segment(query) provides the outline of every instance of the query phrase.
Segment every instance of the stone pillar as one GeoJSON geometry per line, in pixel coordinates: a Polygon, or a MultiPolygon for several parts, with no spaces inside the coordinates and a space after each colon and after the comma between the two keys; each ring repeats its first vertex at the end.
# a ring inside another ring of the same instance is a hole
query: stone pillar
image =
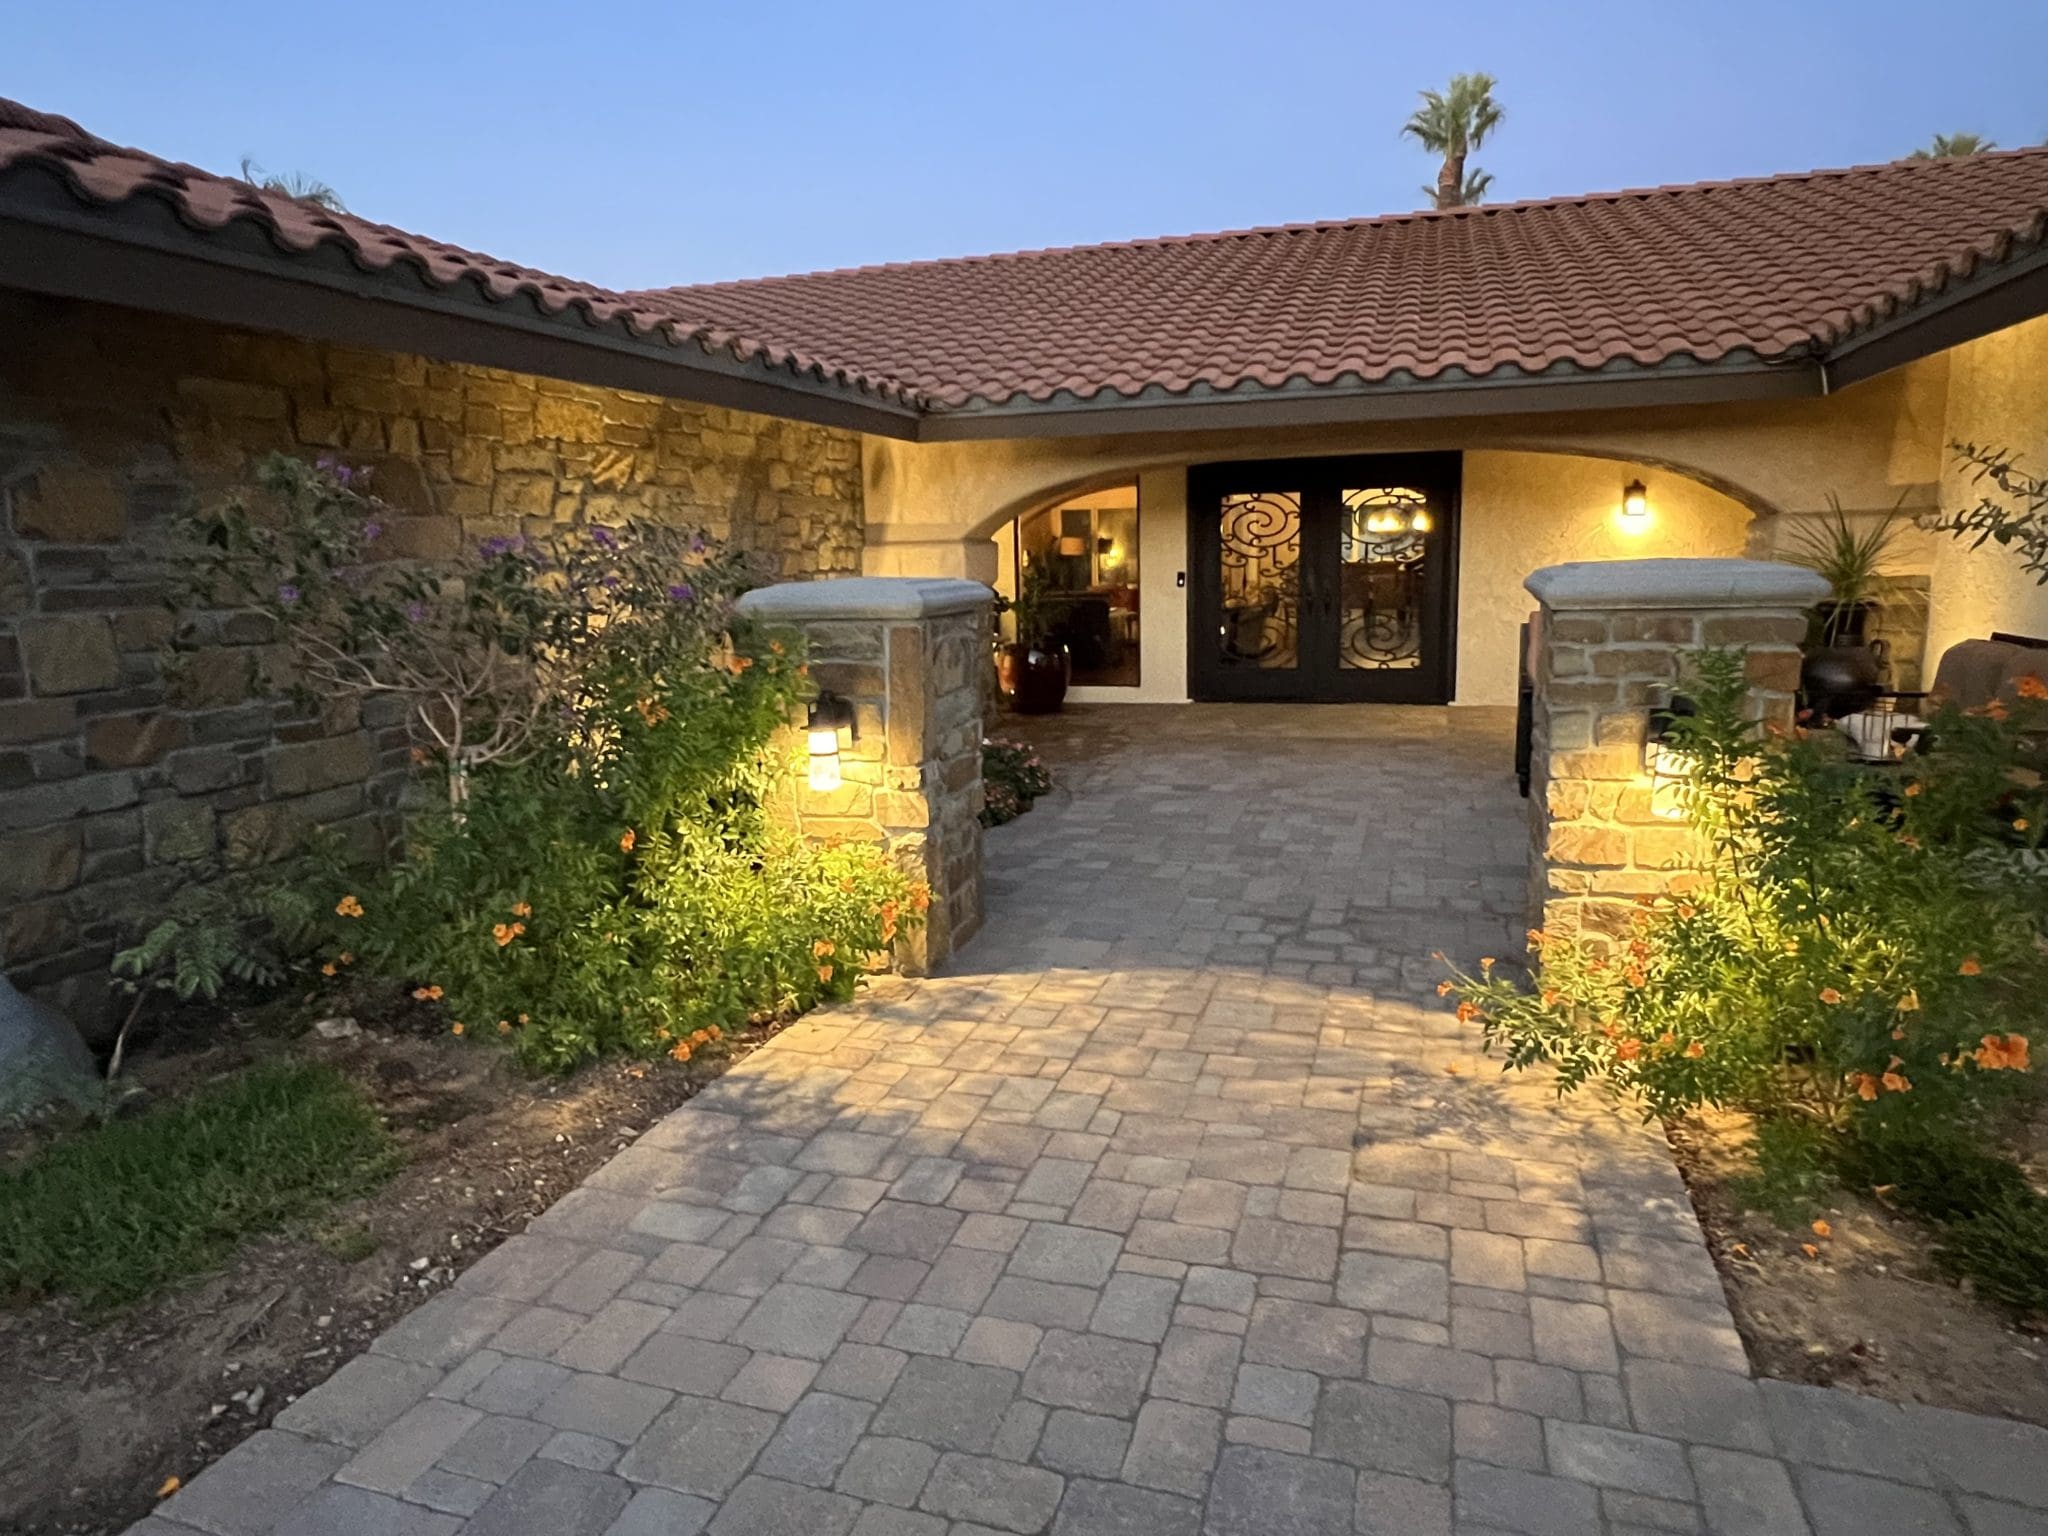
{"type": "Polygon", "coordinates": [[[854,703],[857,739],[841,749],[842,787],[831,792],[813,792],[799,776],[779,808],[810,838],[867,841],[888,849],[901,867],[929,882],[933,900],[924,927],[900,942],[896,962],[908,974],[923,974],[961,947],[979,927],[982,915],[981,677],[987,665],[991,589],[978,583],[946,578],[868,577],[782,584],[747,593],[738,604],[742,614],[766,625],[791,627],[804,635],[814,682],[854,703]]]}
{"type": "Polygon", "coordinates": [[[1651,711],[1685,683],[1687,653],[1710,647],[1746,652],[1751,717],[1783,725],[1793,719],[1807,611],[1830,590],[1821,576],[1790,564],[1738,559],[1649,559],[1565,564],[1538,570],[1525,583],[1540,605],[1534,663],[1530,805],[1533,920],[1553,932],[1624,932],[1636,898],[1661,892],[1698,851],[1691,828],[1655,813],[1642,751],[1651,711]]]}

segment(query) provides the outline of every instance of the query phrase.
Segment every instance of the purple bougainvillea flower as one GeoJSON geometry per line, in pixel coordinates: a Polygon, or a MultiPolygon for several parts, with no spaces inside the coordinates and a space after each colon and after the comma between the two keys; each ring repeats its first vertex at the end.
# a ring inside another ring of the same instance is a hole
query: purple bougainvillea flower
{"type": "Polygon", "coordinates": [[[407,604],[404,611],[408,620],[415,623],[423,621],[427,614],[426,604],[416,600],[407,604]]]}
{"type": "Polygon", "coordinates": [[[678,602],[690,602],[694,597],[694,590],[688,583],[678,583],[668,587],[667,592],[671,599],[678,602]]]}
{"type": "Polygon", "coordinates": [[[286,604],[292,604],[297,602],[301,595],[300,589],[295,585],[287,583],[279,586],[277,594],[280,601],[286,604]]]}
{"type": "Polygon", "coordinates": [[[601,527],[594,527],[590,531],[591,542],[601,549],[612,550],[617,548],[617,542],[613,535],[607,530],[601,527]]]}
{"type": "Polygon", "coordinates": [[[365,523],[362,530],[362,537],[365,543],[374,542],[381,537],[383,530],[382,524],[373,519],[365,523]]]}

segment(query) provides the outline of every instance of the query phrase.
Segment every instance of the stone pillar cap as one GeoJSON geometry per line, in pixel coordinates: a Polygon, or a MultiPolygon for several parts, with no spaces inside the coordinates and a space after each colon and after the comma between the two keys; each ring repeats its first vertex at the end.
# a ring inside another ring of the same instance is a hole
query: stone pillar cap
{"type": "Polygon", "coordinates": [[[1831,584],[1816,572],[1790,563],[1732,558],[1665,558],[1571,562],[1539,569],[1526,578],[1526,589],[1552,611],[1636,609],[1756,608],[1807,609],[1828,596],[1831,584]]]}
{"type": "Polygon", "coordinates": [[[968,612],[993,602],[994,591],[984,584],[957,578],[896,577],[860,577],[784,583],[752,590],[741,597],[736,607],[742,615],[768,622],[899,620],[931,618],[968,612]]]}

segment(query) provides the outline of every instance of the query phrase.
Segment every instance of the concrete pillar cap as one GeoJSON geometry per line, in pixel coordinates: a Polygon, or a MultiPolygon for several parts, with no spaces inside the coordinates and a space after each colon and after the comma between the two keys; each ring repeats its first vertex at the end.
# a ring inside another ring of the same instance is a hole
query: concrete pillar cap
{"type": "Polygon", "coordinates": [[[1525,580],[1526,589],[1552,611],[1636,609],[1775,608],[1805,610],[1825,598],[1831,589],[1828,582],[1816,572],[1789,563],[1731,558],[1668,558],[1564,563],[1537,570],[1525,580]]]}
{"type": "Polygon", "coordinates": [[[993,589],[980,583],[956,578],[895,577],[860,577],[784,583],[752,590],[738,599],[737,608],[741,615],[774,624],[818,621],[909,620],[933,618],[969,612],[993,603],[993,589]]]}

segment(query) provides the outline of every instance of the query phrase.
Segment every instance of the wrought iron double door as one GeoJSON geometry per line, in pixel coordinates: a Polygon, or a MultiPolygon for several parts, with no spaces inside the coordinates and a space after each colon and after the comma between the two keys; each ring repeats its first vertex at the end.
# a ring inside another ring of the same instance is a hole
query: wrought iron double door
{"type": "Polygon", "coordinates": [[[1190,471],[1190,692],[1197,698],[1443,703],[1453,693],[1460,459],[1457,454],[1407,454],[1198,466],[1190,471]]]}

